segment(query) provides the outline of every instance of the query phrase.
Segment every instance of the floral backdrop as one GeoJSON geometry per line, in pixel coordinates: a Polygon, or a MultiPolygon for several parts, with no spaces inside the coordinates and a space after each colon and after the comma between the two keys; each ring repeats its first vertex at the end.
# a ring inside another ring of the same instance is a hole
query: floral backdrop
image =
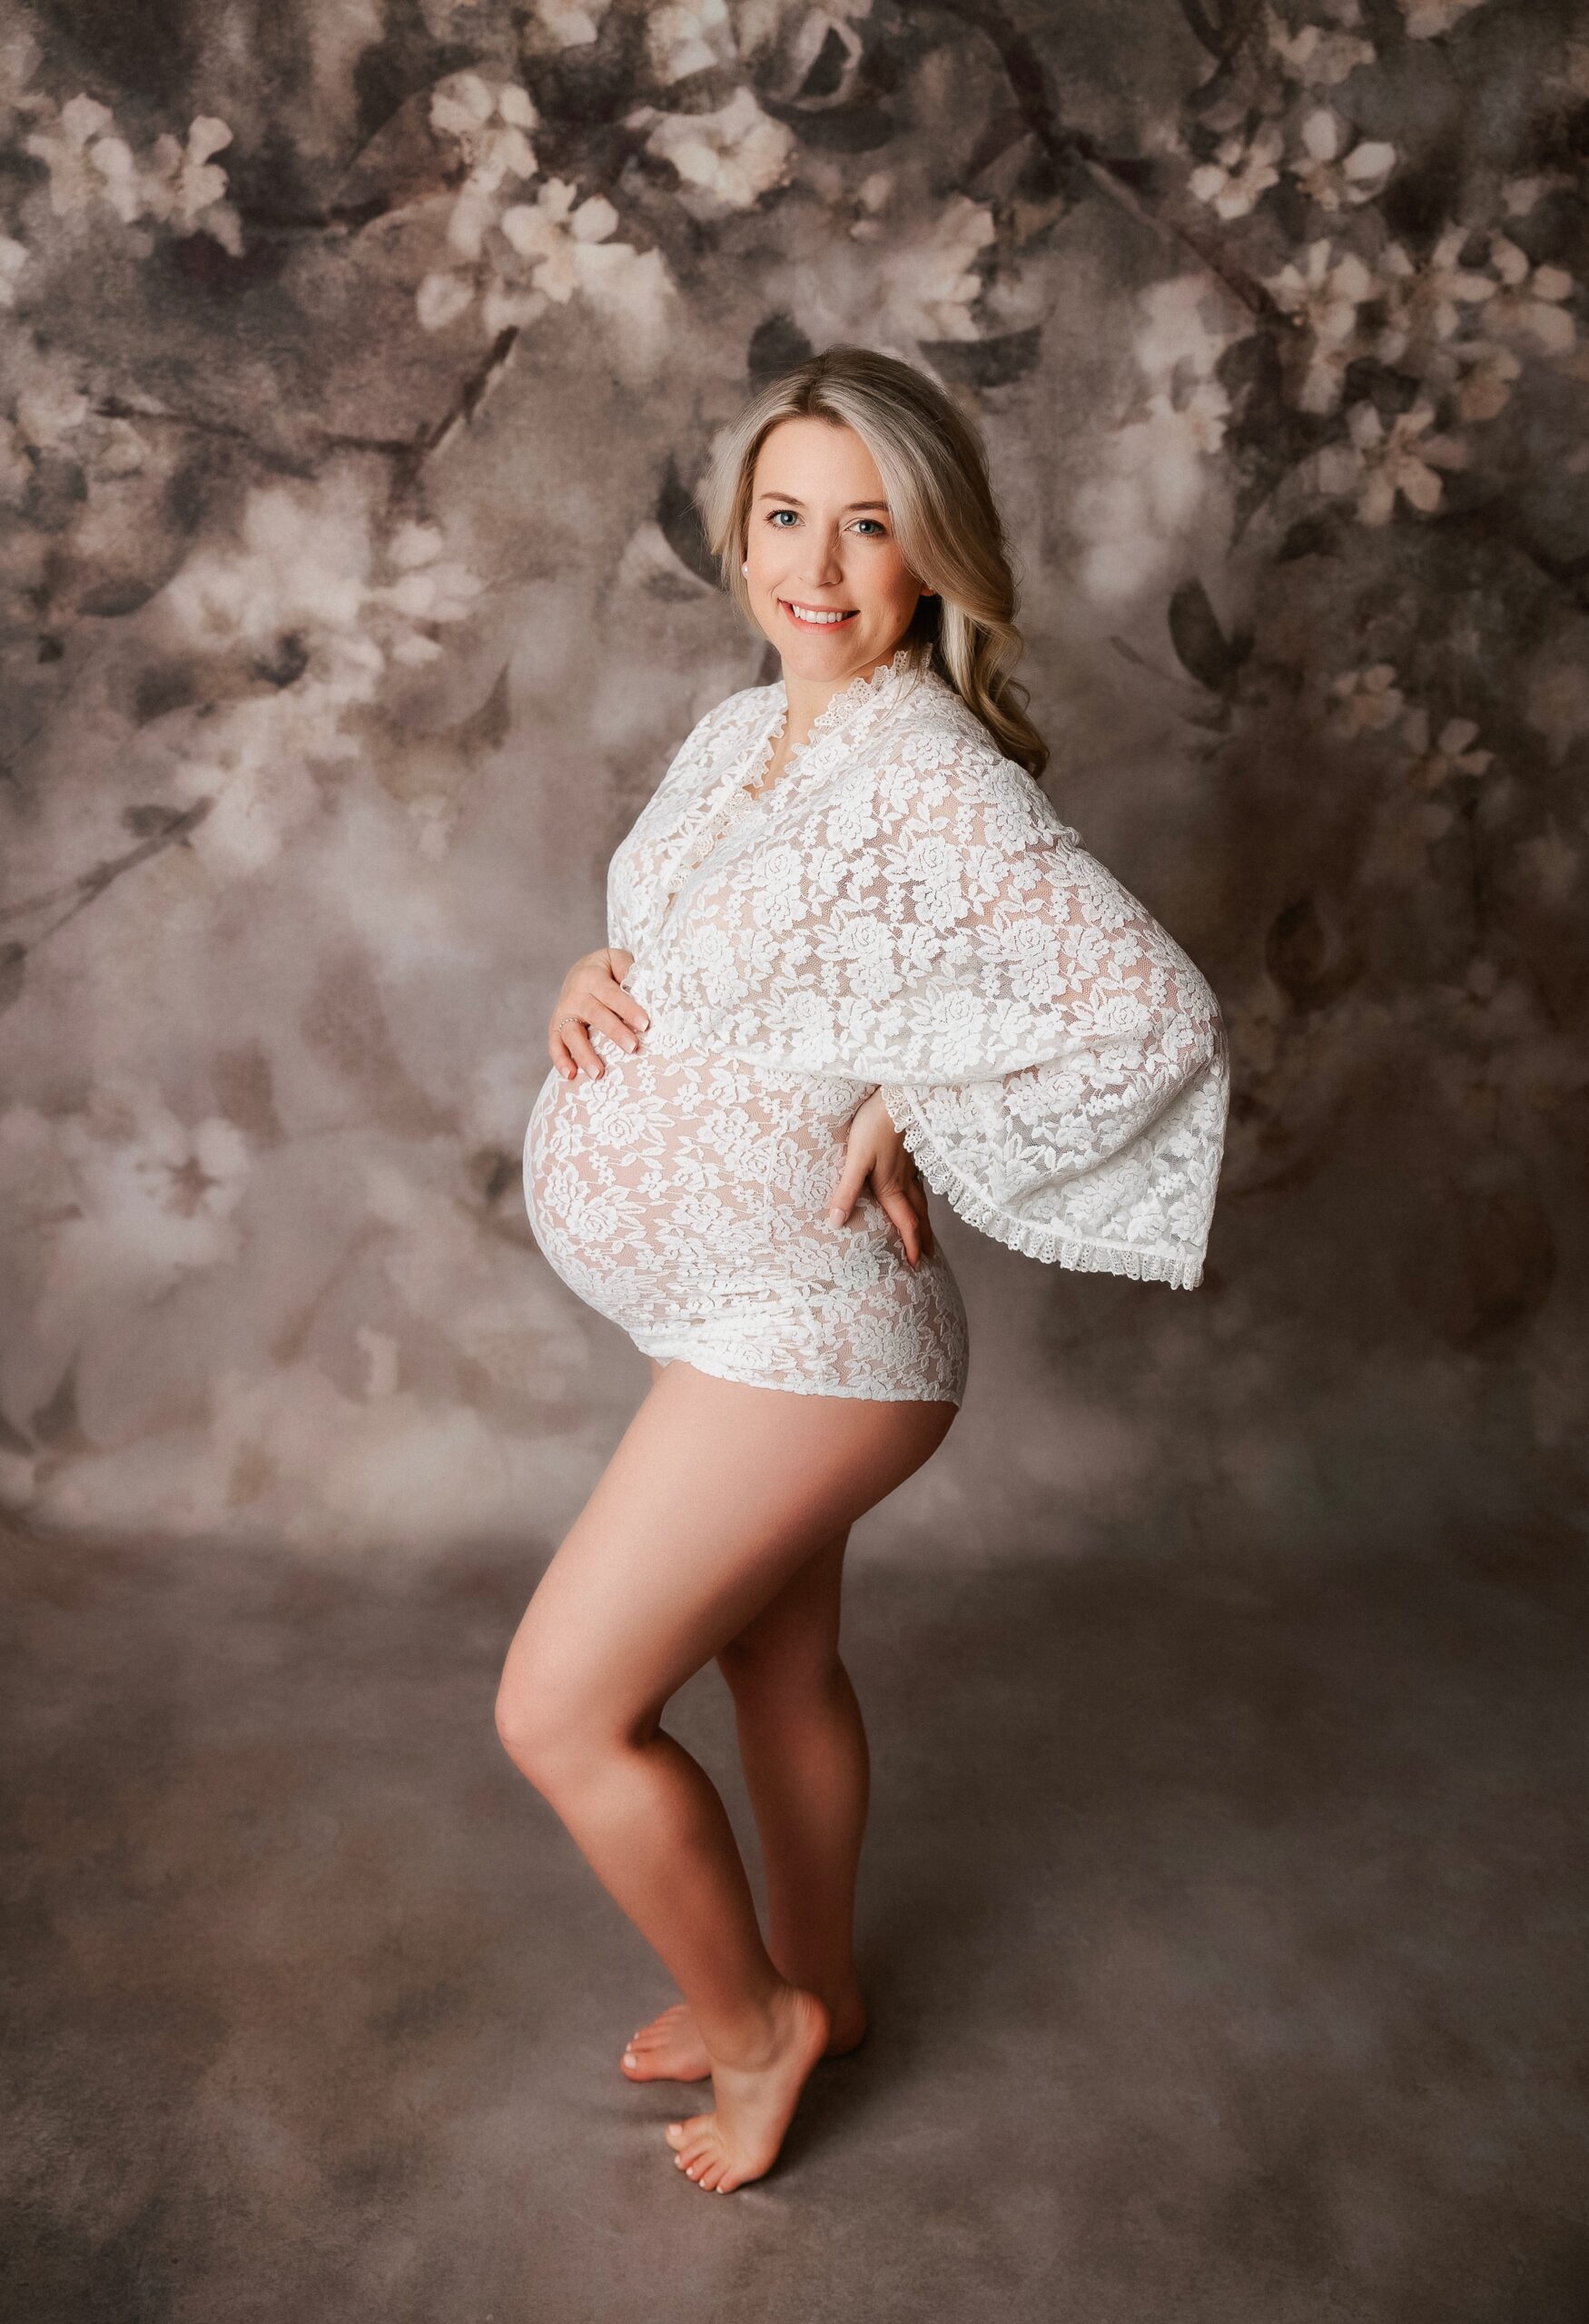
{"type": "Polygon", "coordinates": [[[523,1217],[518,1152],[566,965],[602,940],[605,862],[693,721],[728,690],[777,675],[715,586],[690,495],[746,389],[815,347],[858,339],[930,369],[982,425],[1020,560],[1032,710],[1053,745],[1050,794],[1206,969],[1228,1014],[1236,1095],[1208,1273],[1195,1295],[1033,1266],[933,1207],[972,1313],[972,1400],[943,1454],[867,1526],[877,1547],[956,1560],[1218,1528],[1276,1554],[1445,1534],[1491,1562],[1551,1556],[1583,1481],[1584,783],[1589,721],[1588,24],[1570,0],[832,1],[228,0],[120,11],[53,5],[0,18],[0,606],[5,711],[0,809],[0,1497],[36,1528],[292,1541],[358,1552],[557,1536],[646,1384],[644,1360],[549,1274],[523,1217]]]}

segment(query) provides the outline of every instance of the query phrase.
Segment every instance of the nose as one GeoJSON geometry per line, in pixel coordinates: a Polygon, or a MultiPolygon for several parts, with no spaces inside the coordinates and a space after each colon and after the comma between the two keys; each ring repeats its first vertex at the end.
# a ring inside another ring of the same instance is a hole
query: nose
{"type": "Polygon", "coordinates": [[[798,578],[800,584],[816,589],[830,588],[838,585],[843,579],[843,566],[837,532],[814,530],[807,535],[804,547],[805,551],[798,578]]]}

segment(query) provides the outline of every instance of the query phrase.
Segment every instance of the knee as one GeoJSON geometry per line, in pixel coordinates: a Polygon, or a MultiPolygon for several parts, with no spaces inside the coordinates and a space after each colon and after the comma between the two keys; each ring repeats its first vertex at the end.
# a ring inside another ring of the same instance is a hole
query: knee
{"type": "Polygon", "coordinates": [[[579,1772],[602,1755],[605,1730],[586,1707],[570,1697],[549,1678],[542,1684],[534,1671],[518,1670],[503,1677],[496,1699],[494,1725],[508,1758],[536,1788],[548,1797],[568,1786],[579,1772]]]}
{"type": "Polygon", "coordinates": [[[646,1740],[657,1726],[657,1712],[626,1722],[608,1707],[576,1693],[549,1675],[519,1665],[503,1672],[498,1693],[498,1738],[518,1772],[548,1797],[568,1789],[618,1753],[646,1740]]]}

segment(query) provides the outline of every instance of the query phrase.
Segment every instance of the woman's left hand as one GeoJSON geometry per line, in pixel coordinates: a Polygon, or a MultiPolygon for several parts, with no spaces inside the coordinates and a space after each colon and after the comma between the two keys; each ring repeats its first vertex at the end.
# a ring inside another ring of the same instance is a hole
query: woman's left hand
{"type": "Polygon", "coordinates": [[[901,1234],[909,1263],[913,1266],[923,1251],[930,1256],[936,1247],[928,1211],[928,1191],[920,1178],[903,1134],[894,1126],[876,1090],[860,1105],[851,1121],[843,1168],[827,1213],[830,1224],[842,1225],[870,1178],[873,1194],[901,1234]]]}

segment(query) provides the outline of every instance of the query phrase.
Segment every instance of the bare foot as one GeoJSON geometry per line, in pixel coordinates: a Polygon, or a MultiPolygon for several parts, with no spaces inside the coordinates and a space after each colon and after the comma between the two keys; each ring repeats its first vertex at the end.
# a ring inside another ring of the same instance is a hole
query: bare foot
{"type": "MultiPolygon", "coordinates": [[[[681,2001],[663,2010],[654,2020],[635,2032],[622,2057],[620,2069],[629,2081],[639,2083],[658,2079],[689,2082],[709,2077],[712,2063],[688,2004],[681,2001]]],[[[822,2055],[830,2059],[846,2054],[858,2047],[868,2028],[865,2009],[858,1985],[839,1995],[822,1994],[830,2014],[830,2037],[822,2055]]]]}
{"type": "Polygon", "coordinates": [[[804,2083],[822,2054],[832,2027],[828,2010],[819,1997],[793,1985],[784,1987],[773,2005],[774,2037],[766,2053],[753,2063],[732,2064],[715,2058],[711,2061],[716,2110],[669,2124],[665,2134],[675,2150],[676,2166],[703,2189],[726,2192],[765,2173],[775,2159],[804,2083]]]}

